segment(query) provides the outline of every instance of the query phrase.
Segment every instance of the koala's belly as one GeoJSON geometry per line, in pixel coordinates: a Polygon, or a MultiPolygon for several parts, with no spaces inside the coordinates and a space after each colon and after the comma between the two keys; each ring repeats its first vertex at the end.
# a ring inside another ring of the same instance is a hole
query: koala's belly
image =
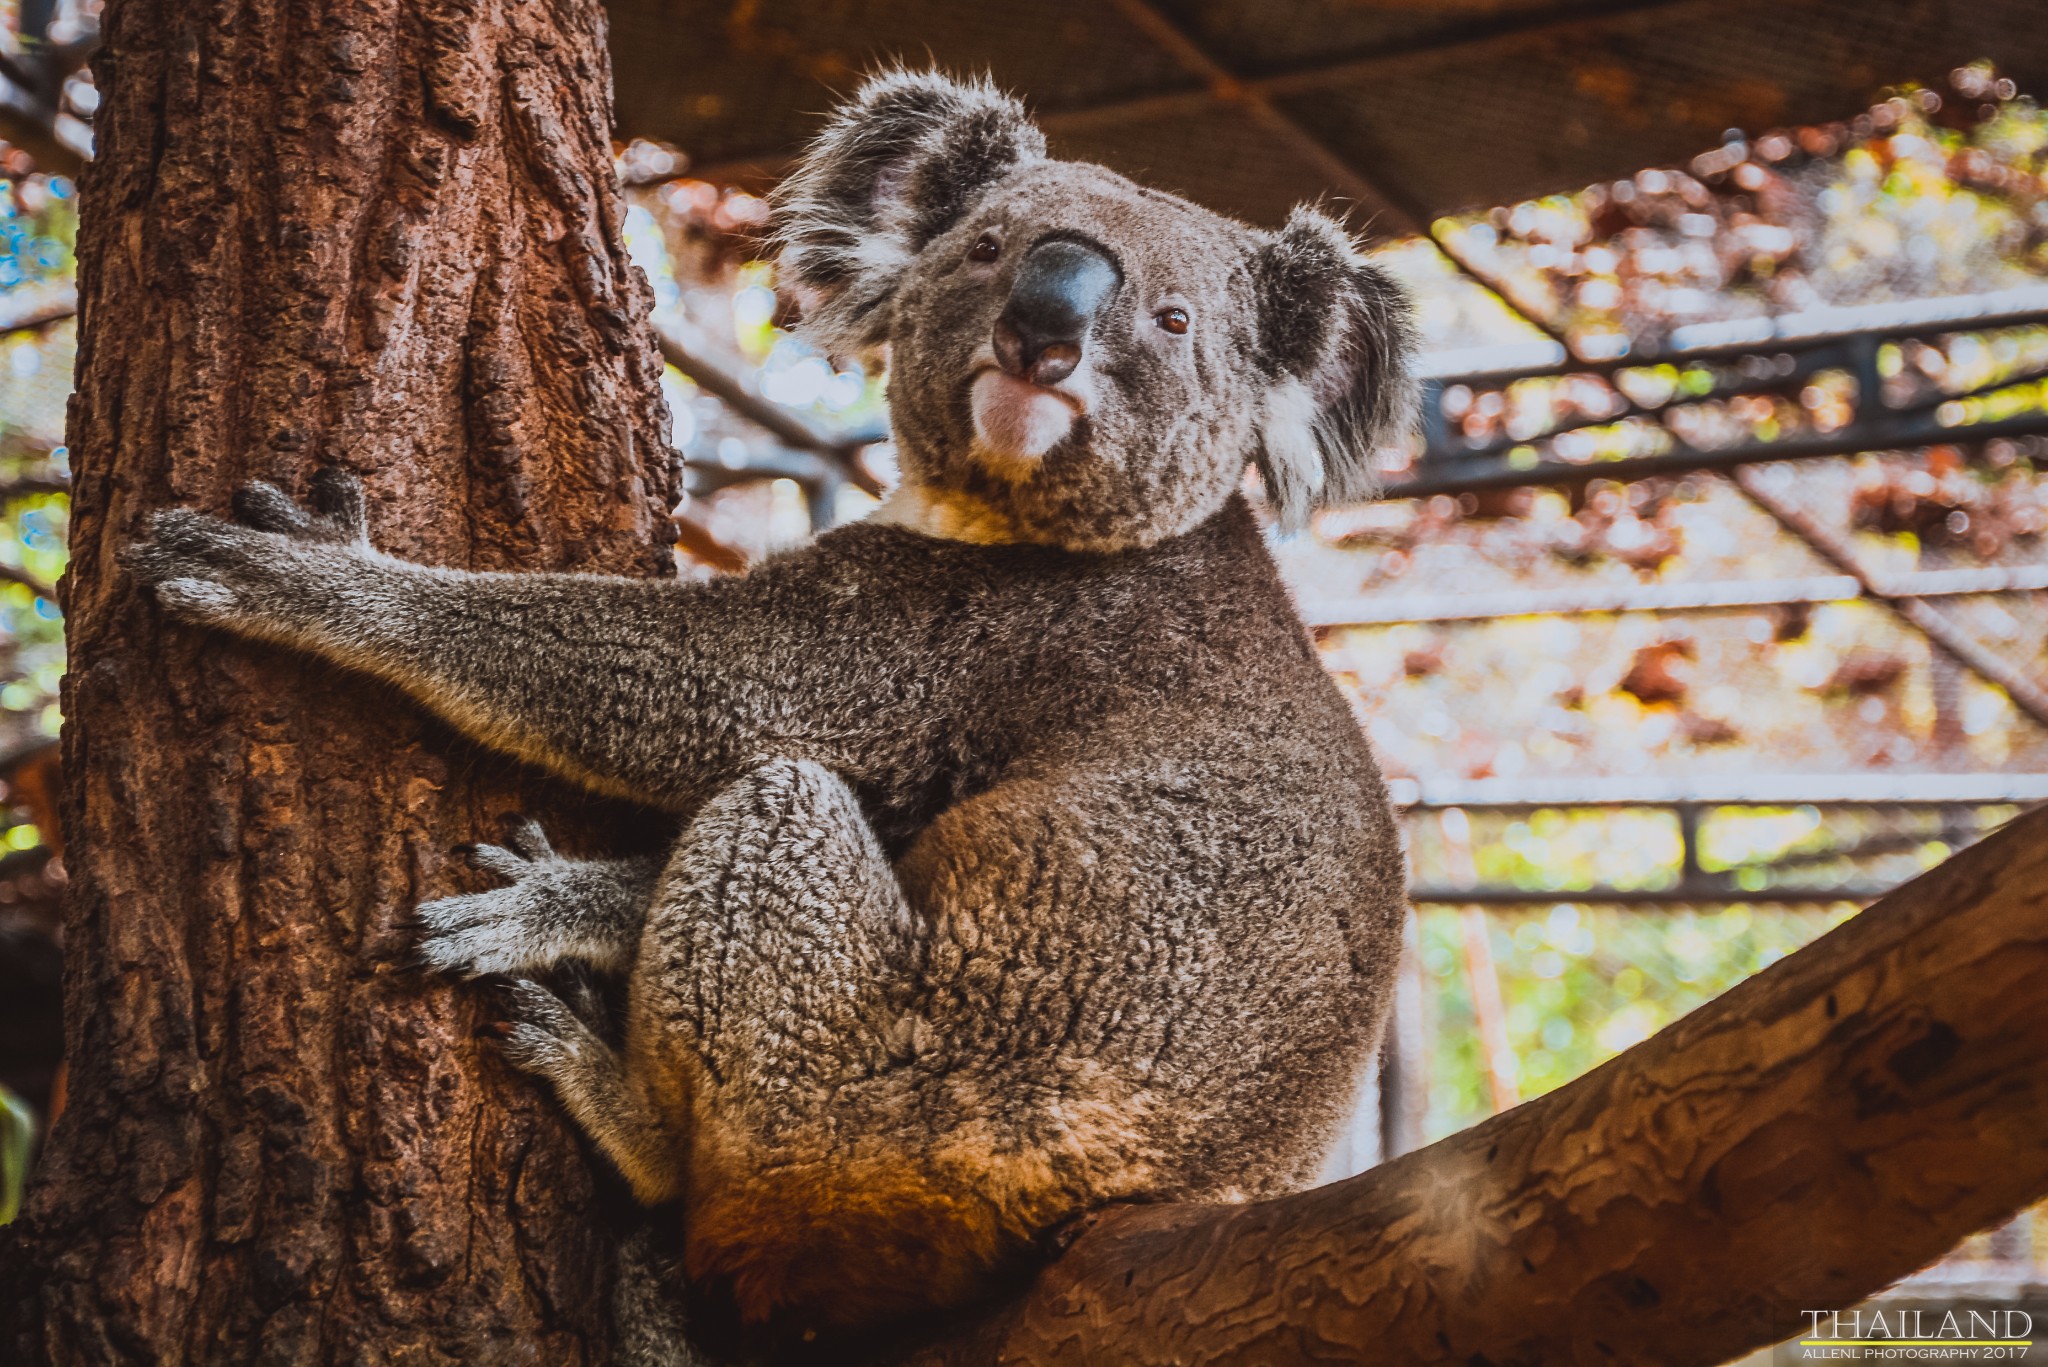
{"type": "Polygon", "coordinates": [[[1308,1175],[1349,1106],[1377,1033],[1396,960],[1404,894],[1397,848],[1384,868],[1334,836],[1263,820],[1204,789],[1159,791],[1156,782],[1065,776],[996,789],[943,815],[898,866],[907,891],[928,922],[917,1009],[893,1028],[935,1070],[1002,1071],[976,1098],[991,1121],[1020,1136],[1039,1132],[1060,1143],[1057,1117],[1091,1106],[1122,1121],[1070,1128],[1146,1167],[1148,1193],[1260,1195],[1308,1175]]]}

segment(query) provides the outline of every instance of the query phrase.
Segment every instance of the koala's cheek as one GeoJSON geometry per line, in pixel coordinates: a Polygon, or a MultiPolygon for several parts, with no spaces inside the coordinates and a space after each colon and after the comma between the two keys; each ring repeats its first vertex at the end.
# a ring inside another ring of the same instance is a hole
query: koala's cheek
{"type": "Polygon", "coordinates": [[[1046,390],[991,370],[977,377],[972,389],[972,410],[978,443],[988,454],[1008,461],[1035,462],[1072,431],[1076,416],[1071,405],[1046,390]]]}

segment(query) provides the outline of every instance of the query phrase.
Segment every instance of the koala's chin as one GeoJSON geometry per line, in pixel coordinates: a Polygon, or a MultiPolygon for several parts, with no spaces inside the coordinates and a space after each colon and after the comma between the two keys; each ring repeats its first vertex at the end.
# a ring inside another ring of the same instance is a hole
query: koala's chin
{"type": "Polygon", "coordinates": [[[990,472],[1013,479],[1029,477],[1040,458],[1071,433],[1083,404],[1079,398],[1066,392],[1033,384],[992,369],[979,374],[972,387],[971,398],[977,455],[990,472]]]}

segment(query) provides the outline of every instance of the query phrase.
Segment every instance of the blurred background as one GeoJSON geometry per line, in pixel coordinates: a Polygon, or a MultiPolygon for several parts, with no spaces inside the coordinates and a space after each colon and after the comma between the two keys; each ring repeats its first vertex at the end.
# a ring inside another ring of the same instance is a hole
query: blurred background
{"type": "MultiPolygon", "coordinates": [[[[1303,199],[1339,208],[1418,297],[1428,380],[1421,431],[1387,458],[1389,494],[1273,543],[1329,664],[1373,739],[1407,823],[1417,915],[1392,1036],[1331,1176],[1354,1172],[1564,1083],[1804,943],[2048,795],[2048,122],[2048,30],[2035,3],[1460,0],[1041,0],[1010,6],[613,0],[620,148],[632,252],[654,282],[685,501],[676,511],[683,574],[724,574],[871,508],[893,478],[882,375],[815,353],[794,339],[759,244],[765,192],[834,99],[886,59],[986,71],[1034,104],[1060,154],[1093,159],[1267,226],[1303,199]]],[[[39,1124],[61,1101],[57,976],[62,838],[50,816],[64,627],[52,587],[64,566],[74,171],[90,153],[92,0],[9,0],[0,4],[0,772],[0,1172],[18,1177],[39,1124]]],[[[2032,1299],[2048,1284],[2048,1214],[1980,1235],[1898,1294],[2032,1299]]]]}

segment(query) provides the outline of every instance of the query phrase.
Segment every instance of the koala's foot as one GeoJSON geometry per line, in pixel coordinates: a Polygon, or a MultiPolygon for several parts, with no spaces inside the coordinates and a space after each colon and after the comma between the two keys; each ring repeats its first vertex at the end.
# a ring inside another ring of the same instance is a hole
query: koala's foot
{"type": "Polygon", "coordinates": [[[556,854],[538,824],[524,819],[514,823],[504,846],[468,846],[470,860],[482,869],[506,880],[506,887],[426,902],[415,913],[421,931],[420,956],[426,967],[461,978],[546,970],[567,959],[583,960],[604,971],[621,972],[631,960],[658,868],[652,860],[569,861],[556,854]]]}
{"type": "Polygon", "coordinates": [[[234,495],[235,523],[177,507],[152,516],[145,539],[124,549],[120,560],[175,618],[201,624],[244,628],[258,635],[289,634],[289,625],[317,608],[322,572],[346,571],[351,558],[369,554],[362,492],[354,478],[331,468],[316,475],[310,490],[311,513],[301,508],[276,487],[259,481],[243,485],[234,495]]]}
{"type": "Polygon", "coordinates": [[[502,1052],[512,1066],[550,1082],[564,1107],[621,1171],[642,1203],[653,1206],[676,1198],[681,1193],[682,1150],[678,1137],[630,1084],[621,1055],[557,995],[531,979],[515,978],[505,985],[501,1001],[507,1018],[502,1028],[502,1052]]]}
{"type": "Polygon", "coordinates": [[[591,1067],[617,1069],[617,1055],[610,1045],[567,1002],[537,981],[515,977],[503,986],[502,1001],[505,1019],[500,1028],[502,1053],[514,1067],[564,1087],[574,1080],[573,1075],[591,1067]]]}

